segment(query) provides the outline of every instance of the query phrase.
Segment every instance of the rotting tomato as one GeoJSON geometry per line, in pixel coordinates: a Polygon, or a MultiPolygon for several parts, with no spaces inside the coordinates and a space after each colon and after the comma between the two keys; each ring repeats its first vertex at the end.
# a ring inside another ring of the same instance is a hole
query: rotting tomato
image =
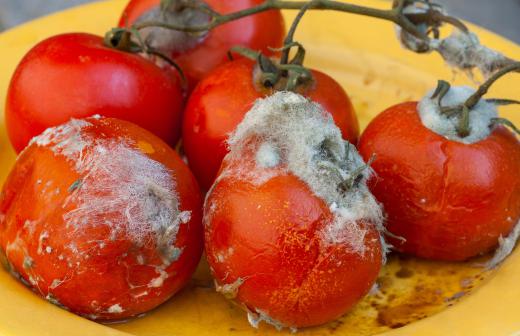
{"type": "Polygon", "coordinates": [[[67,123],[47,130],[39,136],[22,152],[4,186],[0,198],[0,246],[11,272],[39,295],[51,302],[75,313],[94,320],[111,320],[132,317],[152,309],[167,300],[187,282],[195,269],[202,253],[201,196],[195,179],[180,157],[160,139],[141,128],[128,122],[109,118],[90,118],[79,120],[74,119],[67,123]]]}
{"type": "MultiPolygon", "coordinates": [[[[219,26],[205,34],[191,34],[160,28],[145,28],[140,31],[143,38],[150,46],[171,57],[183,70],[187,78],[190,88],[192,88],[211,71],[223,63],[228,61],[227,54],[230,48],[239,45],[263,52],[271,56],[274,52],[268,47],[277,48],[282,45],[285,32],[284,20],[279,10],[271,10],[266,12],[248,16],[219,26]]],[[[119,23],[119,27],[128,27],[135,23],[155,20],[191,26],[196,26],[209,22],[209,17],[203,12],[186,5],[181,1],[171,1],[166,10],[161,9],[159,0],[131,0],[125,9],[119,23]]],[[[231,1],[211,0],[190,0],[194,5],[201,4],[206,4],[219,14],[227,14],[262,4],[264,0],[235,0],[231,1]]]]}
{"type": "Polygon", "coordinates": [[[430,259],[461,261],[489,251],[498,245],[500,237],[508,235],[520,218],[520,144],[515,135],[501,125],[493,125],[492,120],[497,116],[496,107],[482,99],[469,114],[469,135],[460,136],[455,128],[461,121],[456,115],[449,117],[439,111],[449,110],[463,102],[475,91],[466,87],[450,89],[443,98],[426,96],[420,103],[408,102],[391,107],[376,117],[368,126],[361,137],[358,149],[365,159],[374,154],[378,157],[372,166],[376,174],[369,184],[374,195],[383,204],[388,216],[386,222],[387,230],[396,236],[403,238],[389,237],[390,242],[399,251],[430,259]]]}
{"type": "Polygon", "coordinates": [[[322,324],[340,317],[367,293],[373,285],[379,272],[384,254],[379,230],[382,222],[382,211],[364,183],[369,173],[360,157],[353,146],[344,140],[329,114],[318,105],[297,94],[286,92],[280,92],[257,102],[230,138],[231,151],[224,160],[220,174],[206,199],[204,218],[206,254],[219,291],[229,298],[235,299],[247,310],[250,323],[256,327],[261,320],[280,328],[285,327],[296,328],[322,324]]]}
{"type": "Polygon", "coordinates": [[[103,38],[94,35],[82,33],[71,33],[52,37],[39,43],[27,53],[18,66],[11,80],[7,95],[5,116],[9,138],[16,151],[20,152],[32,138],[48,128],[66,122],[71,118],[81,118],[98,114],[130,121],[150,131],[164,140],[171,146],[175,145],[180,136],[181,117],[184,100],[181,83],[175,70],[171,66],[160,67],[152,60],[133,54],[119,51],[104,45],[103,38]]]}
{"type": "MultiPolygon", "coordinates": [[[[223,65],[215,70],[199,83],[188,100],[183,121],[183,144],[189,165],[202,187],[207,190],[213,183],[223,159],[227,152],[226,140],[230,132],[234,130],[257,99],[267,96],[276,91],[272,88],[265,88],[259,77],[258,64],[248,59],[239,59],[223,65]]],[[[344,138],[352,143],[356,144],[359,133],[359,127],[357,117],[349,97],[340,85],[328,75],[316,70],[311,70],[313,80],[309,85],[301,86],[297,91],[319,104],[332,115],[344,138]]]]}

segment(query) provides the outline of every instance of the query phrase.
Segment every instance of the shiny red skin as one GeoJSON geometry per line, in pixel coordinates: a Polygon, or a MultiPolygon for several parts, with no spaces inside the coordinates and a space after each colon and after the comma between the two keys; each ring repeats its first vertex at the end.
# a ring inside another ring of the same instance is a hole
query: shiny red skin
{"type": "Polygon", "coordinates": [[[366,161],[372,154],[378,155],[372,166],[377,176],[371,180],[371,191],[384,206],[388,216],[386,226],[391,233],[405,238],[406,242],[388,238],[399,251],[429,259],[461,261],[489,251],[497,246],[499,236],[507,236],[520,218],[520,143],[512,133],[503,127],[495,127],[487,138],[469,145],[447,139],[424,127],[417,112],[417,102],[408,102],[390,108],[379,115],[370,123],[362,135],[359,144],[359,150],[366,161]]]}
{"type": "MultiPolygon", "coordinates": [[[[63,215],[78,208],[74,201],[67,201],[73,183],[84,176],[73,169],[74,165],[63,156],[54,154],[48,147],[31,144],[20,155],[7,180],[0,195],[0,252],[8,261],[12,272],[41,296],[56,304],[62,305],[74,313],[96,320],[118,320],[138,315],[154,308],[168,299],[187,283],[199,262],[203,247],[203,235],[201,221],[201,196],[195,179],[180,157],[160,139],[136,125],[120,120],[107,118],[99,120],[89,119],[93,126],[84,129],[81,133],[95,138],[123,139],[134,143],[136,150],[161,163],[169,170],[176,183],[175,189],[179,198],[179,210],[192,212],[190,222],[180,225],[174,245],[183,250],[179,258],[163,270],[169,275],[160,286],[152,287],[146,286],[159,276],[156,267],[164,265],[153,233],[143,237],[142,244],[131,238],[127,228],[115,232],[110,225],[100,225],[100,218],[94,217],[80,230],[68,225],[63,215]],[[24,261],[28,255],[34,262],[29,268],[24,261]],[[116,304],[122,308],[122,312],[109,310],[116,304]],[[54,280],[64,282],[54,288],[54,280]],[[35,285],[31,285],[31,279],[39,279],[35,285]]],[[[118,219],[109,211],[101,219],[114,222],[118,219]]],[[[111,181],[112,188],[119,188],[119,181],[111,181]]]]}
{"type": "MultiPolygon", "coordinates": [[[[326,323],[343,315],[369,291],[376,279],[382,264],[381,245],[378,232],[372,224],[362,222],[367,231],[364,238],[365,252],[361,254],[354,252],[347,243],[326,243],[320,231],[333,220],[333,216],[325,202],[313,194],[307,185],[298,178],[280,169],[278,175],[258,186],[243,180],[238,180],[231,175],[222,175],[207,196],[204,217],[206,255],[214,277],[219,285],[230,285],[240,279],[244,282],[238,287],[235,299],[251,311],[263,312],[288,327],[306,327],[326,323]]],[[[252,161],[246,155],[241,161],[245,170],[252,161]]]]}
{"type": "Polygon", "coordinates": [[[71,33],[52,37],[39,43],[25,55],[12,77],[7,95],[5,116],[9,137],[14,148],[18,153],[26,146],[31,138],[43,132],[46,128],[58,125],[67,121],[71,118],[81,118],[98,114],[130,121],[150,131],[171,145],[175,145],[180,136],[181,117],[184,99],[180,81],[177,74],[169,67],[167,71],[141,56],[115,50],[104,46],[102,37],[83,33],[71,33]]]}
{"type": "MultiPolygon", "coordinates": [[[[260,51],[267,55],[274,54],[268,47],[278,48],[282,46],[285,35],[285,26],[283,16],[279,10],[271,10],[266,12],[246,17],[217,27],[210,32],[201,43],[190,49],[181,53],[172,54],[174,61],[180,65],[188,80],[191,89],[213,69],[229,60],[227,54],[230,48],[237,46],[241,46],[260,51]]],[[[161,0],[131,0],[125,9],[119,23],[120,28],[131,25],[143,14],[159,4],[161,0]]],[[[230,1],[214,0],[204,0],[211,8],[222,14],[227,14],[262,4],[264,0],[234,0],[230,1]]]]}
{"type": "MultiPolygon", "coordinates": [[[[200,82],[188,100],[183,121],[183,144],[190,167],[197,178],[201,186],[207,190],[213,183],[224,157],[228,151],[225,143],[230,132],[234,130],[257,99],[262,98],[272,92],[265,90],[259,90],[253,80],[253,74],[255,62],[244,58],[225,64],[218,68],[200,82]]],[[[322,105],[324,109],[330,112],[345,139],[355,144],[359,134],[359,127],[357,117],[349,97],[340,85],[329,76],[316,70],[312,70],[315,82],[312,86],[302,93],[310,99],[322,105]]]]}

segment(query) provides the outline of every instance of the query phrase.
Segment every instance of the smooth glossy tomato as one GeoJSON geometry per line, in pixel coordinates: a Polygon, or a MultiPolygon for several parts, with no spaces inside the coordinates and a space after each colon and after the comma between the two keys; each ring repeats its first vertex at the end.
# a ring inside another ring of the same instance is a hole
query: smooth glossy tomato
{"type": "Polygon", "coordinates": [[[446,260],[464,260],[470,257],[487,252],[497,246],[499,236],[507,236],[520,218],[520,183],[518,176],[520,169],[520,144],[513,134],[501,126],[495,126],[487,138],[471,144],[466,144],[448,139],[435,133],[423,125],[417,111],[417,102],[407,102],[390,108],[379,115],[369,124],[360,139],[359,150],[365,159],[376,153],[377,158],[372,167],[378,176],[371,181],[371,190],[378,200],[383,203],[388,216],[386,226],[392,234],[403,237],[406,241],[390,238],[390,242],[400,251],[426,258],[446,260]]]}
{"type": "Polygon", "coordinates": [[[130,121],[150,131],[171,145],[175,145],[180,135],[181,116],[183,105],[183,94],[177,74],[170,68],[166,71],[152,61],[138,55],[123,52],[104,46],[102,37],[80,33],[72,33],[52,37],[39,43],[27,53],[18,66],[11,80],[7,96],[5,117],[10,140],[17,152],[21,151],[28,143],[31,138],[43,132],[46,128],[58,125],[67,121],[71,118],[81,118],[98,114],[109,117],[114,117],[130,121]]]}
{"type": "MultiPolygon", "coordinates": [[[[279,48],[283,43],[285,32],[284,20],[279,10],[271,10],[266,12],[245,17],[220,26],[201,37],[194,36],[195,40],[176,35],[163,36],[171,32],[161,29],[158,34],[151,38],[162,41],[151,41],[152,45],[171,56],[182,68],[187,78],[191,88],[217,66],[228,61],[227,54],[230,48],[239,45],[263,52],[268,55],[274,54],[268,47],[279,48]],[[170,44],[170,40],[179,42],[170,44]]],[[[146,21],[146,16],[151,15],[154,19],[165,20],[164,16],[153,15],[151,11],[159,12],[159,6],[160,0],[131,0],[124,11],[119,23],[120,28],[129,26],[137,21],[146,21]]],[[[227,14],[262,4],[264,0],[235,0],[231,1],[211,0],[203,1],[214,10],[222,14],[227,14]]],[[[178,23],[189,24],[191,18],[196,16],[187,8],[183,8],[177,13],[172,13],[165,21],[172,20],[178,23]]],[[[193,23],[198,26],[201,22],[193,23]]],[[[146,30],[142,33],[146,36],[146,30]]],[[[174,1],[173,7],[177,6],[174,1]]]]}
{"type": "Polygon", "coordinates": [[[225,158],[218,178],[207,196],[204,212],[206,254],[219,291],[248,309],[250,323],[255,327],[262,320],[277,327],[304,327],[318,325],[336,319],[345,313],[367,293],[374,284],[382,263],[382,247],[378,226],[382,218],[381,209],[365,186],[366,174],[345,190],[341,188],[342,176],[348,176],[363,162],[353,147],[343,140],[331,117],[317,105],[294,93],[280,92],[257,102],[238,127],[231,140],[231,151],[225,158]]]}
{"type": "Polygon", "coordinates": [[[49,301],[88,318],[98,320],[120,319],[135,316],[154,308],[168,299],[188,281],[202,254],[201,197],[197,183],[187,167],[176,153],[160,139],[139,127],[122,120],[89,118],[77,120],[49,129],[39,136],[22,152],[4,186],[0,198],[0,248],[8,262],[11,273],[49,301]]]}
{"type": "MultiPolygon", "coordinates": [[[[256,100],[274,92],[260,87],[253,77],[256,62],[246,59],[240,59],[225,64],[218,68],[200,82],[188,100],[183,121],[183,143],[190,167],[203,188],[208,189],[214,181],[222,161],[227,152],[226,141],[229,133],[233,132],[256,100]]],[[[349,97],[343,89],[334,79],[319,71],[311,70],[315,82],[301,93],[312,100],[322,105],[324,109],[332,115],[336,124],[340,129],[344,138],[355,144],[359,134],[359,127],[357,117],[349,97]]]]}

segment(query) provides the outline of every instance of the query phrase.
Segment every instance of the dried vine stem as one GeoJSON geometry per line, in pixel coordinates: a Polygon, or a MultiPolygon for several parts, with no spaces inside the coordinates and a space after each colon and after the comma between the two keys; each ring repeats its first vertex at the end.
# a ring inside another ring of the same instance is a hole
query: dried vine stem
{"type": "Polygon", "coordinates": [[[414,1],[408,0],[396,0],[394,7],[388,10],[384,10],[336,1],[328,0],[314,0],[309,6],[309,1],[265,0],[262,4],[239,11],[227,14],[221,14],[211,9],[204,5],[199,5],[199,9],[208,14],[210,18],[208,23],[200,25],[192,26],[178,25],[155,20],[135,24],[133,27],[138,30],[151,27],[157,27],[191,33],[201,33],[206,32],[220,25],[248,16],[274,9],[300,10],[305,6],[315,10],[331,10],[366,16],[386,20],[396,24],[409,33],[421,39],[428,39],[427,35],[417,28],[417,23],[422,22],[429,23],[433,20],[442,23],[449,23],[454,25],[461,29],[465,30],[464,24],[455,18],[447,16],[436,10],[432,10],[429,15],[421,17],[413,16],[413,22],[403,11],[406,5],[414,1]]]}
{"type": "Polygon", "coordinates": [[[479,101],[488,91],[493,84],[499,79],[505,75],[512,72],[520,72],[520,62],[515,62],[497,71],[481,85],[473,95],[468,98],[464,105],[470,109],[474,107],[479,101]]]}

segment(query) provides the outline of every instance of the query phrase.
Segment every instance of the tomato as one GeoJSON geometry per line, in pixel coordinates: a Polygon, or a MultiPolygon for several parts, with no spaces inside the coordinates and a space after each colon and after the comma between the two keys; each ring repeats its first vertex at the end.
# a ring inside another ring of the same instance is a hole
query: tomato
{"type": "MultiPolygon", "coordinates": [[[[229,133],[233,131],[256,100],[274,92],[270,89],[261,88],[253,77],[256,62],[246,59],[239,59],[221,66],[200,82],[188,100],[183,121],[183,143],[190,167],[197,178],[202,187],[208,189],[214,181],[222,161],[227,152],[226,141],[229,133]]],[[[351,102],[347,94],[337,82],[327,75],[316,70],[312,70],[314,81],[311,87],[305,89],[302,93],[312,100],[320,104],[332,115],[344,138],[355,144],[359,133],[358,121],[351,102]]]]}
{"type": "Polygon", "coordinates": [[[363,239],[367,249],[375,252],[363,257],[349,250],[348,246],[341,244],[326,246],[321,242],[320,233],[333,220],[326,204],[311,193],[308,187],[293,175],[281,175],[256,188],[252,183],[225,178],[219,181],[211,193],[207,205],[217,207],[211,214],[211,222],[207,222],[206,243],[207,256],[217,282],[222,286],[237,287],[236,298],[254,314],[268,316],[286,326],[303,327],[322,324],[340,317],[368,292],[379,271],[381,256],[377,231],[365,223],[368,232],[363,239]]]}
{"type": "Polygon", "coordinates": [[[474,143],[468,144],[448,139],[425,127],[420,119],[416,102],[406,102],[392,107],[377,116],[367,127],[360,139],[359,150],[365,159],[376,153],[377,158],[372,167],[378,176],[371,181],[371,191],[383,205],[388,215],[386,223],[389,232],[406,240],[388,238],[397,250],[425,258],[445,260],[462,260],[487,252],[497,246],[499,237],[507,235],[520,218],[520,183],[518,176],[520,169],[520,144],[513,134],[501,126],[495,126],[487,137],[474,143]]]}
{"type": "Polygon", "coordinates": [[[9,264],[10,271],[38,294],[51,302],[90,319],[109,320],[132,317],[152,309],[167,300],[188,281],[202,254],[201,196],[196,181],[187,167],[176,153],[156,136],[129,122],[108,118],[80,120],[74,119],[63,125],[49,129],[34,139],[19,157],[0,194],[0,248],[9,264]]]}
{"type": "Polygon", "coordinates": [[[72,117],[81,118],[99,114],[110,117],[115,117],[133,122],[155,134],[171,145],[175,145],[180,135],[180,127],[183,104],[183,94],[180,82],[175,72],[161,68],[152,61],[138,55],[123,52],[104,46],[102,37],[80,33],[73,33],[54,36],[39,43],[25,55],[12,77],[7,95],[5,118],[9,137],[16,151],[21,151],[27,144],[31,138],[39,134],[49,127],[58,125],[67,121],[72,117]]]}
{"type": "MultiPolygon", "coordinates": [[[[268,47],[278,48],[283,44],[285,29],[283,18],[279,10],[272,10],[243,18],[217,27],[202,37],[194,36],[192,40],[185,34],[178,36],[175,32],[159,29],[159,35],[152,37],[160,41],[151,44],[173,58],[183,70],[187,78],[191,88],[217,66],[228,61],[227,54],[230,48],[238,45],[261,51],[269,55],[274,54],[268,47]],[[169,43],[173,40],[177,43],[169,43]]],[[[160,0],[131,0],[125,9],[119,23],[119,27],[126,27],[138,21],[146,21],[143,17],[150,15],[151,11],[157,12],[155,19],[164,19],[164,16],[159,16],[159,6],[160,0]]],[[[262,4],[264,0],[235,0],[231,1],[211,0],[203,1],[214,10],[222,14],[227,14],[262,4]]],[[[174,18],[185,24],[196,15],[189,9],[184,8],[178,13],[172,13],[170,19],[175,20],[174,18]]],[[[145,28],[142,36],[147,37],[145,28]]],[[[199,23],[193,25],[200,25],[208,20],[199,23]]]]}
{"type": "Polygon", "coordinates": [[[351,170],[343,170],[345,164],[351,165],[358,155],[353,148],[347,158],[340,132],[333,124],[328,114],[303,98],[292,93],[282,92],[256,103],[239,127],[231,142],[231,151],[225,158],[219,177],[207,196],[204,213],[206,255],[217,284],[217,290],[247,308],[252,326],[263,320],[278,327],[304,327],[318,325],[340,317],[365,295],[374,283],[382,264],[382,249],[379,232],[371,216],[375,205],[377,214],[378,206],[364,186],[357,186],[343,195],[336,184],[337,175],[331,175],[327,169],[348,175],[351,170]],[[317,126],[324,133],[316,133],[317,126]]]}

